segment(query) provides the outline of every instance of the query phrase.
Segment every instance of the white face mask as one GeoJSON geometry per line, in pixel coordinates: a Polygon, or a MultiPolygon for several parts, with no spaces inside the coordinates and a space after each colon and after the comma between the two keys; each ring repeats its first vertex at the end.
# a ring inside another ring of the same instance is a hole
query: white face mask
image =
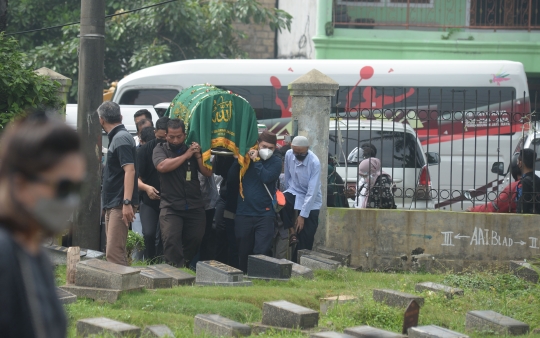
{"type": "Polygon", "coordinates": [[[68,196],[60,199],[56,198],[40,198],[30,212],[37,221],[42,225],[44,229],[56,234],[62,233],[64,231],[69,227],[69,221],[80,202],[80,198],[78,194],[73,193],[68,196]]]}
{"type": "Polygon", "coordinates": [[[266,160],[270,158],[273,155],[273,151],[270,149],[264,148],[266,149],[261,149],[259,152],[259,156],[262,160],[266,160]]]}

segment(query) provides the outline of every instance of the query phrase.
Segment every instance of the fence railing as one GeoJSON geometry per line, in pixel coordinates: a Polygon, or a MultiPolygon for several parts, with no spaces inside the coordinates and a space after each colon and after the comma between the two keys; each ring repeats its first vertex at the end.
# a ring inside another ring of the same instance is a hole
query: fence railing
{"type": "MultiPolygon", "coordinates": [[[[494,202],[504,202],[501,207],[516,211],[515,195],[504,196],[503,189],[516,180],[511,173],[511,161],[521,149],[532,148],[538,153],[540,149],[540,131],[536,131],[535,115],[531,113],[531,101],[526,93],[517,94],[512,88],[491,89],[433,88],[380,88],[378,93],[373,87],[357,87],[356,93],[349,88],[340,88],[331,122],[329,151],[337,174],[342,178],[346,187],[344,193],[350,206],[364,206],[382,201],[383,187],[378,188],[378,198],[369,197],[369,187],[376,183],[369,178],[370,171],[376,178],[385,173],[391,178],[393,195],[397,209],[425,209],[464,210],[471,207],[492,208],[494,202]],[[367,160],[368,168],[362,172],[359,163],[371,157],[378,160],[367,160]]],[[[329,189],[330,193],[340,194],[337,189],[329,189]]],[[[540,170],[540,160],[533,165],[540,170]]],[[[536,94],[531,98],[535,108],[536,94]]]]}
{"type": "Polygon", "coordinates": [[[451,28],[498,29],[508,29],[527,30],[540,29],[540,0],[391,0],[337,0],[334,5],[333,18],[333,25],[338,28],[361,28],[368,29],[378,27],[385,27],[426,29],[451,28]]]}

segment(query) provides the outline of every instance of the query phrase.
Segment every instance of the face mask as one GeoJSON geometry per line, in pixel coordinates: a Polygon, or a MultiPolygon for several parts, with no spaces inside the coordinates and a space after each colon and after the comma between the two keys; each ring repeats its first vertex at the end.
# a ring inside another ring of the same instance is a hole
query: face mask
{"type": "Polygon", "coordinates": [[[306,159],[305,158],[307,157],[307,154],[295,154],[295,156],[298,161],[302,161],[306,159]]]}
{"type": "Polygon", "coordinates": [[[266,160],[270,158],[273,155],[273,151],[270,149],[264,148],[266,149],[261,149],[259,152],[259,156],[262,160],[266,160]]]}
{"type": "Polygon", "coordinates": [[[158,137],[157,142],[158,144],[162,144],[166,142],[166,139],[159,139],[158,137]]]}
{"type": "Polygon", "coordinates": [[[80,198],[78,194],[72,193],[67,196],[67,197],[59,199],[60,198],[40,198],[37,202],[33,209],[29,210],[33,217],[42,225],[44,229],[53,233],[58,234],[69,228],[69,221],[80,202],[80,198]]]}
{"type": "Polygon", "coordinates": [[[170,149],[176,152],[178,152],[183,146],[183,144],[179,144],[175,145],[176,144],[169,143],[169,145],[170,149]]]}

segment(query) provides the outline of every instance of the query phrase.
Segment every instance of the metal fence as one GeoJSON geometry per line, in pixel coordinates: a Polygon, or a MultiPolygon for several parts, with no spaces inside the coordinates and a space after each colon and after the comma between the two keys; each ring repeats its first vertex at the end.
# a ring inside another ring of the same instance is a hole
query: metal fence
{"type": "MultiPolygon", "coordinates": [[[[412,209],[464,210],[470,207],[488,204],[504,197],[500,194],[506,186],[514,181],[509,171],[512,158],[523,148],[536,148],[540,141],[540,131],[537,144],[536,127],[531,108],[536,106],[536,94],[529,98],[527,93],[517,93],[511,88],[439,88],[341,87],[335,99],[331,123],[329,152],[336,167],[335,171],[344,181],[349,193],[349,206],[361,204],[368,197],[364,193],[369,180],[359,174],[359,164],[367,158],[374,157],[382,164],[376,176],[386,172],[392,179],[394,199],[397,208],[412,209]]],[[[379,194],[384,194],[383,189],[379,189],[379,194]]]]}
{"type": "Polygon", "coordinates": [[[362,28],[367,29],[382,26],[391,26],[409,29],[410,28],[426,29],[433,28],[463,28],[486,29],[506,29],[531,30],[540,28],[540,15],[539,10],[540,0],[419,0],[338,0],[334,3],[333,20],[334,26],[338,28],[362,28]]]}

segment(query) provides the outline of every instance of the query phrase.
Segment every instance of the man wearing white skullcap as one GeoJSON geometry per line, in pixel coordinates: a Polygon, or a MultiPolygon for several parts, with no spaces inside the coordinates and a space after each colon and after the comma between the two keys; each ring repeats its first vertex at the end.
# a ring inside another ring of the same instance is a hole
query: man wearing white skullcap
{"type": "Polygon", "coordinates": [[[284,165],[285,183],[286,190],[284,194],[286,199],[286,204],[280,214],[285,228],[289,229],[290,234],[289,245],[297,244],[296,248],[293,253],[292,260],[296,262],[298,250],[306,249],[311,250],[314,242],[314,238],[318,225],[319,211],[322,205],[321,179],[320,181],[321,169],[320,162],[316,155],[309,149],[310,144],[307,138],[303,136],[296,136],[291,143],[291,149],[286,152],[284,165]],[[295,209],[299,214],[295,222],[295,209]]]}

